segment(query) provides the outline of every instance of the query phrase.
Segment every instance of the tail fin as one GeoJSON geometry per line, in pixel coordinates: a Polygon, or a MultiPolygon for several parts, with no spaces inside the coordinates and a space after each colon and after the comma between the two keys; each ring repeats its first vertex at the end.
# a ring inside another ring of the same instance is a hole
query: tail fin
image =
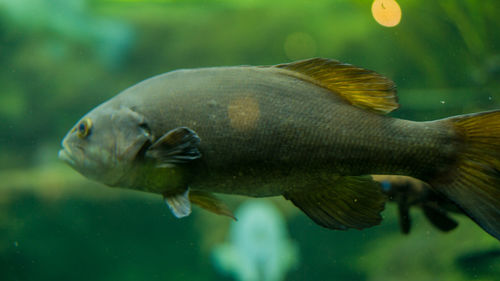
{"type": "Polygon", "coordinates": [[[500,110],[492,111],[453,117],[444,120],[441,122],[451,122],[456,132],[463,137],[464,143],[463,149],[459,155],[457,165],[451,173],[443,177],[430,181],[431,185],[438,191],[444,194],[459,206],[475,221],[490,234],[500,240],[500,110]]]}

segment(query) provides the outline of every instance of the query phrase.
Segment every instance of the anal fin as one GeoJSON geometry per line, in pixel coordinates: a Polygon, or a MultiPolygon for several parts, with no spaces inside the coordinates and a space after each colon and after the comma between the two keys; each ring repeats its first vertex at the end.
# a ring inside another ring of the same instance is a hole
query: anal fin
{"type": "Polygon", "coordinates": [[[333,180],[325,181],[322,186],[314,186],[288,192],[284,194],[285,198],[291,201],[314,221],[325,228],[345,230],[351,228],[362,229],[376,225],[380,223],[382,219],[380,213],[384,209],[386,198],[382,192],[379,183],[375,182],[368,176],[358,176],[354,177],[337,177],[333,180]]]}
{"type": "Polygon", "coordinates": [[[228,216],[236,221],[236,217],[234,216],[232,212],[226,204],[212,194],[207,192],[199,191],[194,190],[190,192],[189,196],[189,200],[193,203],[206,210],[216,214],[228,216]]]}

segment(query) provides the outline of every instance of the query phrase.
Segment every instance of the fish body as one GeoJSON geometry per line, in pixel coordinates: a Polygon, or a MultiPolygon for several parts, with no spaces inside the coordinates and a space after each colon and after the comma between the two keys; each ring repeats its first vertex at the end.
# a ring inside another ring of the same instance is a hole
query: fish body
{"type": "MultiPolygon", "coordinates": [[[[326,89],[285,74],[283,70],[253,67],[223,67],[175,71],[153,78],[131,88],[100,106],[95,111],[114,112],[126,107],[141,115],[150,128],[153,140],[176,127],[189,127],[202,138],[199,147],[202,156],[197,164],[190,172],[190,188],[253,196],[275,196],[292,187],[298,178],[307,177],[306,181],[323,173],[346,175],[361,175],[373,173],[406,174],[421,178],[430,176],[443,165],[448,166],[455,150],[454,135],[443,133],[440,124],[413,122],[375,114],[352,106],[326,89]],[[432,147],[446,147],[445,153],[432,147]]],[[[118,184],[149,191],[165,192],[163,184],[151,191],[151,185],[139,182],[149,175],[145,174],[138,177],[134,183],[127,178],[118,184]]]]}
{"type": "MultiPolygon", "coordinates": [[[[268,67],[247,66],[206,68],[174,71],[151,78],[131,87],[97,107],[82,118],[64,139],[60,157],[84,175],[110,185],[163,194],[172,210],[179,218],[190,213],[190,202],[197,202],[207,209],[220,213],[228,213],[209,192],[246,195],[256,197],[281,195],[290,200],[320,225],[334,229],[362,228],[377,224],[386,199],[377,184],[367,174],[393,174],[406,175],[439,185],[453,182],[452,177],[468,148],[465,139],[467,128],[461,128],[455,124],[474,117],[464,117],[427,122],[416,122],[389,117],[384,114],[398,107],[393,82],[371,71],[325,59],[312,59],[294,63],[268,67]]],[[[485,114],[491,118],[497,118],[498,112],[485,114]]],[[[500,191],[494,189],[494,201],[500,191]]],[[[498,154],[496,143],[492,149],[498,154]]]]}

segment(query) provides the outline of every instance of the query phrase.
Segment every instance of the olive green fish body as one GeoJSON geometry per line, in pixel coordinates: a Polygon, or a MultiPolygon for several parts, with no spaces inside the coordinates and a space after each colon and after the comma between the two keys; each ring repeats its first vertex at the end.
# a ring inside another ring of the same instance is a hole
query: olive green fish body
{"type": "Polygon", "coordinates": [[[333,229],[364,228],[379,224],[386,199],[382,189],[369,175],[378,174],[411,176],[427,182],[436,193],[457,205],[494,237],[500,238],[500,111],[485,112],[426,122],[417,122],[388,117],[384,115],[398,107],[395,88],[392,81],[374,72],[336,61],[318,58],[270,67],[222,67],[174,71],[151,78],[129,88],[86,114],[64,138],[59,156],[82,174],[111,186],[123,187],[162,194],[176,217],[189,216],[192,203],[213,212],[234,217],[227,207],[210,192],[260,197],[281,195],[291,201],[319,225],[333,229]]]}
{"type": "Polygon", "coordinates": [[[109,102],[134,108],[136,112],[144,115],[155,137],[174,128],[184,126],[193,129],[201,137],[200,150],[203,156],[191,172],[192,177],[191,188],[220,192],[258,196],[278,195],[294,186],[310,183],[312,178],[325,174],[357,175],[372,174],[404,174],[426,179],[440,168],[451,163],[456,150],[452,132],[435,123],[421,123],[391,118],[354,107],[327,89],[287,75],[284,70],[253,67],[230,67],[178,71],[159,76],[130,88],[109,102]]]}

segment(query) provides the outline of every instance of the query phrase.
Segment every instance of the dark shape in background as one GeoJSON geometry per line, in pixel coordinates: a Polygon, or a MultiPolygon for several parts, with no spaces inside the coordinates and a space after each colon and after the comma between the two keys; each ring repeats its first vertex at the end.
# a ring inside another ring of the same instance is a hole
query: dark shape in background
{"type": "Polygon", "coordinates": [[[458,222],[448,215],[451,213],[456,213],[464,215],[464,213],[456,204],[432,190],[430,186],[424,182],[417,179],[405,176],[383,175],[374,175],[373,177],[376,181],[380,182],[383,192],[388,196],[389,200],[395,202],[398,207],[398,212],[401,232],[405,234],[409,234],[411,227],[410,209],[420,208],[428,221],[435,227],[443,232],[447,232],[453,230],[458,226],[458,222]]]}
{"type": "Polygon", "coordinates": [[[494,280],[500,276],[500,249],[496,249],[480,250],[467,253],[457,257],[456,262],[456,266],[470,278],[489,278],[492,280],[494,280]]]}

